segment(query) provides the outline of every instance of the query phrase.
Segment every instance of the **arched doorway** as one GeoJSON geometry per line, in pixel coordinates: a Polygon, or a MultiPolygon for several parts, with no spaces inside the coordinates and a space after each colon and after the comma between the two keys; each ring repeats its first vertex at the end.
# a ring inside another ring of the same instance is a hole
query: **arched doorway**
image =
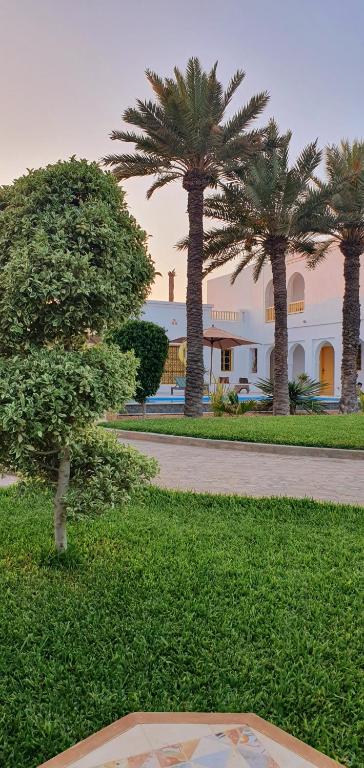
{"type": "Polygon", "coordinates": [[[335,360],[334,349],[331,344],[327,343],[321,347],[319,359],[319,378],[321,385],[320,394],[324,396],[334,396],[334,372],[335,360]]]}
{"type": "Polygon", "coordinates": [[[296,344],[293,350],[292,355],[292,359],[291,366],[292,364],[291,373],[291,378],[295,379],[301,374],[305,372],[305,350],[301,344],[296,344]]]}

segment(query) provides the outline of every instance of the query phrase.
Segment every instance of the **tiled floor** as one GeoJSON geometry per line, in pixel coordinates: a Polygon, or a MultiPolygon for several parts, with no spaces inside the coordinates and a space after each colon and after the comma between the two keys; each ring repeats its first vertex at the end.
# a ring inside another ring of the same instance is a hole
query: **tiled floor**
{"type": "Polygon", "coordinates": [[[188,724],[148,724],[137,725],[98,748],[88,755],[70,764],[68,768],[232,768],[313,768],[314,764],[296,755],[286,748],[251,727],[237,724],[226,725],[188,724]]]}
{"type": "Polygon", "coordinates": [[[162,487],[203,492],[257,496],[281,496],[304,497],[350,504],[364,505],[364,478],[361,462],[356,460],[264,454],[178,444],[165,444],[143,440],[132,440],[121,438],[122,442],[132,445],[145,454],[156,457],[160,465],[160,474],[156,481],[162,487]]]}

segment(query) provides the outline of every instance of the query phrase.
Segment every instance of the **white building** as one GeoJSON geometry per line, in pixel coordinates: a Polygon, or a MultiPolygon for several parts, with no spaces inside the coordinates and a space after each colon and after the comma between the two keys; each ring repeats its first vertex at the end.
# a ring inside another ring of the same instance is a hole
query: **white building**
{"type": "MultiPolygon", "coordinates": [[[[297,255],[287,258],[289,377],[293,378],[302,372],[329,384],[324,393],[329,396],[340,397],[340,373],[342,349],[341,331],[342,301],[344,288],[343,275],[343,258],[338,248],[332,248],[326,260],[314,270],[309,270],[304,257],[297,255]]],[[[254,283],[251,268],[245,269],[232,286],[228,275],[209,279],[207,283],[207,302],[204,306],[204,328],[214,325],[254,341],[254,345],[237,347],[225,354],[216,349],[213,358],[213,371],[215,378],[228,377],[231,384],[237,383],[240,377],[248,378],[253,392],[256,379],[270,377],[274,339],[274,315],[272,277],[270,267],[265,266],[258,281],[254,283]]],[[[186,315],[185,304],[177,302],[147,301],[143,311],[143,317],[164,327],[170,340],[186,335],[186,315]]],[[[169,360],[162,390],[167,393],[175,380],[175,375],[183,375],[178,356],[178,348],[171,346],[169,360]]],[[[358,352],[358,380],[364,383],[364,318],[362,315],[361,342],[358,352]]],[[[209,369],[211,351],[205,348],[205,368],[209,369]]],[[[362,297],[364,305],[364,263],[361,274],[362,297]]]]}

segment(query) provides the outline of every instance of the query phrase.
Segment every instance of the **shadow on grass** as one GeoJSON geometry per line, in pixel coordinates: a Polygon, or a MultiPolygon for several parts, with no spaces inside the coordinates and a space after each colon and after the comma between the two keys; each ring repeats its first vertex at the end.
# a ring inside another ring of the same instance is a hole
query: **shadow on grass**
{"type": "Polygon", "coordinates": [[[50,569],[55,571],[72,572],[83,570],[85,566],[85,559],[77,548],[73,545],[69,545],[67,551],[63,553],[58,553],[56,550],[42,549],[39,555],[38,562],[39,567],[50,569]]]}

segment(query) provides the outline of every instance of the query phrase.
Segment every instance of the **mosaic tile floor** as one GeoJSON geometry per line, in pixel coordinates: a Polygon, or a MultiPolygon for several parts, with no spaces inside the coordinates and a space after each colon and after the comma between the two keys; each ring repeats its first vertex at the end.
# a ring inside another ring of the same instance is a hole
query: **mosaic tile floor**
{"type": "Polygon", "coordinates": [[[278,764],[269,753],[251,729],[246,726],[242,726],[176,744],[151,751],[146,753],[101,764],[96,768],[171,768],[175,767],[182,768],[279,768],[278,764]]]}
{"type": "Polygon", "coordinates": [[[253,714],[245,713],[230,716],[214,714],[136,713],[122,718],[74,747],[44,763],[38,768],[341,768],[336,762],[315,751],[253,714]]]}

